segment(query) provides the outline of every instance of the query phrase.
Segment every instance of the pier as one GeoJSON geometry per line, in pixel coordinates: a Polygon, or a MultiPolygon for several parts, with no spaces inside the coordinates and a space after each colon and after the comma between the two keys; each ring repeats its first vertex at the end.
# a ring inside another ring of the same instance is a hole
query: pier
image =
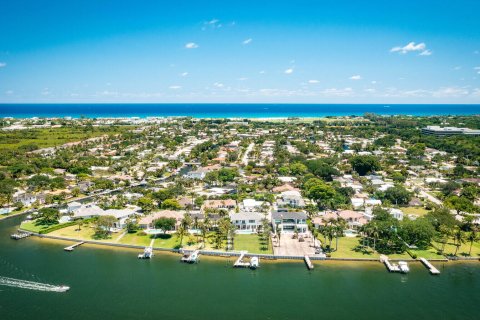
{"type": "Polygon", "coordinates": [[[428,260],[424,258],[420,258],[421,263],[422,262],[432,275],[436,275],[440,274],[440,271],[429,262],[428,261],[428,260]]]}
{"type": "Polygon", "coordinates": [[[249,267],[251,263],[243,261],[243,259],[247,251],[242,251],[239,257],[234,264],[234,267],[249,267]]]}
{"type": "Polygon", "coordinates": [[[18,240],[29,237],[30,235],[31,237],[31,233],[25,232],[20,232],[18,233],[13,234],[9,237],[11,237],[11,239],[18,240]]]}
{"type": "Polygon", "coordinates": [[[312,262],[311,261],[309,256],[305,255],[304,258],[304,260],[308,269],[311,270],[315,269],[314,268],[314,266],[312,262]]]}
{"type": "Polygon", "coordinates": [[[391,264],[388,257],[384,255],[381,255],[380,257],[380,261],[385,264],[386,267],[389,272],[400,272],[400,270],[399,266],[395,264],[391,264]]]}
{"type": "Polygon", "coordinates": [[[64,248],[64,250],[68,252],[72,252],[75,248],[85,243],[86,242],[81,241],[83,242],[79,242],[75,244],[64,248]]]}

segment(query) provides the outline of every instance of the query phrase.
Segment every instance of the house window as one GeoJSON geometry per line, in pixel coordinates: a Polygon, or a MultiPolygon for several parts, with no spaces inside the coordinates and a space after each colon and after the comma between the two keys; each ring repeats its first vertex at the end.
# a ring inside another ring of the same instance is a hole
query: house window
{"type": "Polygon", "coordinates": [[[249,223],[255,223],[255,220],[249,220],[249,223]]]}

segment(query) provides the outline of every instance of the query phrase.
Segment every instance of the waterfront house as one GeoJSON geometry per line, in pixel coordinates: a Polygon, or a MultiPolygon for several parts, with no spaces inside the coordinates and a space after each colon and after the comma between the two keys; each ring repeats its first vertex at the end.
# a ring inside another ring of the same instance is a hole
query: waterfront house
{"type": "Polygon", "coordinates": [[[100,207],[93,203],[87,203],[89,204],[84,204],[79,207],[73,211],[72,212],[72,217],[75,219],[80,219],[78,218],[84,219],[88,219],[90,218],[99,216],[103,214],[104,210],[100,208],[100,207]]]}
{"type": "Polygon", "coordinates": [[[282,211],[276,211],[272,212],[272,225],[275,232],[278,225],[282,234],[287,233],[293,233],[296,231],[300,234],[305,234],[308,230],[307,221],[306,223],[307,215],[305,212],[301,211],[300,212],[286,211],[280,210],[282,211]]]}
{"type": "Polygon", "coordinates": [[[231,221],[235,226],[237,230],[236,233],[240,233],[245,234],[256,233],[262,229],[262,221],[265,217],[265,215],[261,213],[257,212],[240,212],[236,213],[230,213],[229,216],[231,221]]]}
{"type": "Polygon", "coordinates": [[[337,220],[341,218],[345,221],[347,225],[347,229],[353,230],[357,230],[368,222],[364,212],[348,210],[342,210],[340,211],[332,212],[328,212],[323,215],[314,218],[312,221],[316,229],[317,228],[322,225],[324,225],[330,220],[337,220]]]}
{"type": "Polygon", "coordinates": [[[138,222],[140,228],[145,229],[150,229],[155,230],[155,224],[154,226],[155,220],[162,218],[174,218],[176,221],[174,228],[174,230],[177,230],[178,226],[180,225],[181,221],[184,217],[185,211],[160,210],[162,211],[160,211],[154,212],[141,218],[138,222]]]}

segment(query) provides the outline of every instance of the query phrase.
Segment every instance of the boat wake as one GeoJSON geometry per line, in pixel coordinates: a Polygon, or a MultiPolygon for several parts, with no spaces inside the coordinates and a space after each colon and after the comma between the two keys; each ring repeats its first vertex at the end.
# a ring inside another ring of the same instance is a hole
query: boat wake
{"type": "Polygon", "coordinates": [[[11,278],[5,277],[0,277],[0,285],[19,288],[26,289],[41,291],[56,292],[65,292],[71,289],[67,286],[59,286],[30,281],[11,278]]]}

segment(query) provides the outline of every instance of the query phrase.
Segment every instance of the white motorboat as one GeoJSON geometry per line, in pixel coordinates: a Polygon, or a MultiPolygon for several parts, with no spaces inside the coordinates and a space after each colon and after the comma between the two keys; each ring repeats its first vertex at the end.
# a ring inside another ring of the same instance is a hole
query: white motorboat
{"type": "Polygon", "coordinates": [[[255,269],[259,267],[259,258],[255,256],[251,258],[250,263],[250,267],[251,269],[255,269]]]}
{"type": "Polygon", "coordinates": [[[194,251],[190,253],[186,253],[182,256],[181,261],[183,262],[190,263],[194,263],[198,262],[199,255],[199,251],[197,250],[194,251]]]}
{"type": "Polygon", "coordinates": [[[61,285],[63,286],[59,286],[58,289],[59,292],[65,292],[69,290],[70,288],[69,286],[61,285]]]}
{"type": "Polygon", "coordinates": [[[144,250],[144,252],[138,255],[138,258],[141,259],[148,259],[152,258],[154,254],[153,253],[153,248],[151,247],[146,247],[144,250]]]}
{"type": "Polygon", "coordinates": [[[408,265],[407,262],[403,261],[400,261],[398,264],[399,268],[401,273],[409,273],[410,270],[408,265]]]}

